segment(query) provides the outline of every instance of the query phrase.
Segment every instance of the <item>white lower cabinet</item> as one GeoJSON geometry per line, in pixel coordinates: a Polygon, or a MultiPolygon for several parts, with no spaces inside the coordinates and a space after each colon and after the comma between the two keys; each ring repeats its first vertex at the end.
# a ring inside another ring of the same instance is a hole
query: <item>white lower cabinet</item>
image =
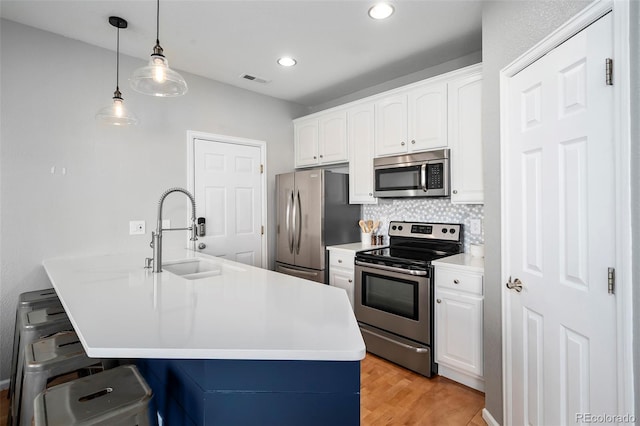
{"type": "Polygon", "coordinates": [[[340,248],[328,247],[329,253],[329,285],[344,289],[346,292],[353,310],[354,304],[354,264],[355,254],[357,250],[340,248]]]}
{"type": "Polygon", "coordinates": [[[331,267],[330,270],[329,281],[330,285],[340,288],[345,290],[349,299],[352,309],[354,308],[354,271],[346,269],[331,267]]]}
{"type": "Polygon", "coordinates": [[[478,390],[484,391],[483,364],[483,274],[479,272],[473,272],[467,271],[460,267],[452,268],[436,265],[435,270],[435,353],[439,374],[478,390]]]}

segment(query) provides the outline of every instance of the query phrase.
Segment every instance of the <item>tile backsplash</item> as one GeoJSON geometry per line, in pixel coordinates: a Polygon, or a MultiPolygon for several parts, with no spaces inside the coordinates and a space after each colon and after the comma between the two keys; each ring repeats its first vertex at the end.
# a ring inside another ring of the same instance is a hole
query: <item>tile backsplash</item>
{"type": "Polygon", "coordinates": [[[459,223],[464,224],[464,251],[468,253],[470,244],[484,244],[484,230],[482,225],[482,231],[479,235],[470,233],[471,219],[479,219],[483,224],[484,214],[484,205],[452,204],[449,199],[424,198],[411,198],[409,199],[379,199],[377,205],[362,205],[362,218],[367,219],[380,220],[381,224],[378,234],[385,235],[385,242],[387,238],[389,221],[417,221],[426,222],[459,223]]]}

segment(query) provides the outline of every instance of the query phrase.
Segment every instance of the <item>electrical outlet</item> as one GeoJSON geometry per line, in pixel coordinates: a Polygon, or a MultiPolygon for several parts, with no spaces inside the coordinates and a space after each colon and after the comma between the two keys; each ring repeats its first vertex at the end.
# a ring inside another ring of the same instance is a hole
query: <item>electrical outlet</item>
{"type": "Polygon", "coordinates": [[[470,230],[471,234],[478,235],[482,234],[482,223],[481,219],[471,219],[470,222],[470,230]]]}
{"type": "Polygon", "coordinates": [[[163,219],[162,222],[162,227],[163,229],[167,229],[171,227],[170,220],[166,219],[163,219]]]}
{"type": "Polygon", "coordinates": [[[132,235],[144,235],[145,233],[145,221],[143,220],[137,220],[135,221],[130,221],[129,224],[129,234],[132,235]]]}

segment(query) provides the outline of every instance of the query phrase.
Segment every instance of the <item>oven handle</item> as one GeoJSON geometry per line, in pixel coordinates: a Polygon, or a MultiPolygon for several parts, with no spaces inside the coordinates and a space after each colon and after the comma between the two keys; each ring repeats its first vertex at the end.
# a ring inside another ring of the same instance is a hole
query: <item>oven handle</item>
{"type": "Polygon", "coordinates": [[[417,276],[427,276],[429,271],[415,270],[411,270],[383,265],[366,263],[361,261],[355,260],[355,264],[361,266],[369,267],[374,269],[378,269],[412,275],[417,276]]]}
{"type": "Polygon", "coordinates": [[[427,187],[426,168],[426,164],[422,164],[421,167],[421,182],[422,190],[425,192],[427,192],[427,187]]]}

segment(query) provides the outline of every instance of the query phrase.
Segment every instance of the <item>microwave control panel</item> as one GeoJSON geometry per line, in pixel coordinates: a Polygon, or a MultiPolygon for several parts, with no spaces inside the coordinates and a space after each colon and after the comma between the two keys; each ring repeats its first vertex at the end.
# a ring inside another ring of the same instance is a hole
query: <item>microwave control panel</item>
{"type": "Polygon", "coordinates": [[[427,165],[427,187],[430,189],[439,189],[444,187],[444,165],[441,163],[437,164],[431,164],[427,165]]]}

